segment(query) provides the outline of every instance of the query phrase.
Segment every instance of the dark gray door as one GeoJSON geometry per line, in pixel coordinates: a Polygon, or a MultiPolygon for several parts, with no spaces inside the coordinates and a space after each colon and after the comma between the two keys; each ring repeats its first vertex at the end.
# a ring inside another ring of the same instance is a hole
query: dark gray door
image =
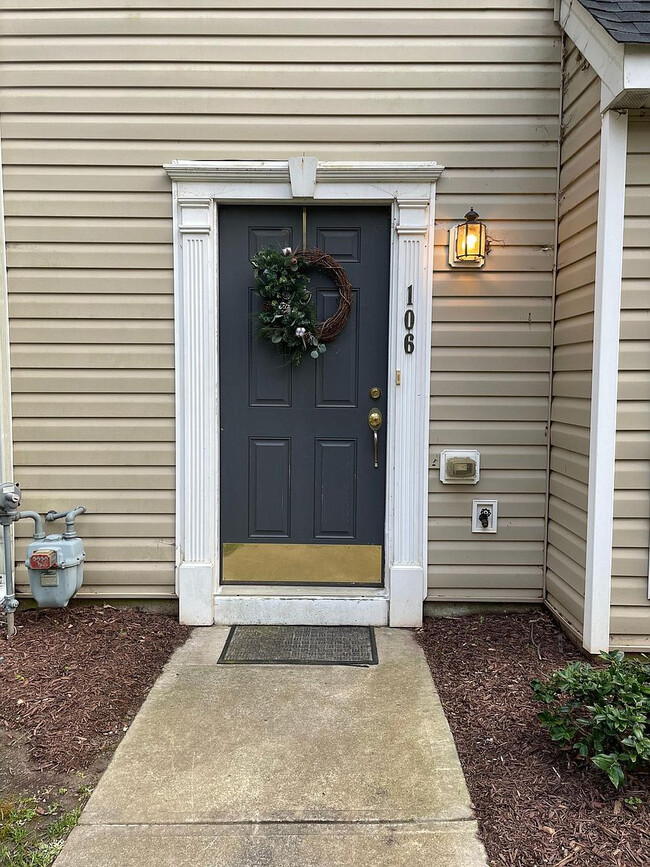
{"type": "MultiPolygon", "coordinates": [[[[354,288],[354,301],[346,327],[317,361],[306,355],[298,367],[290,365],[276,348],[258,337],[255,315],[261,303],[253,288],[252,257],[262,246],[298,247],[303,243],[303,207],[255,207],[227,206],[220,208],[219,271],[221,530],[224,582],[268,583],[381,584],[385,502],[385,454],[390,212],[384,208],[358,207],[310,207],[306,209],[306,243],[324,249],[342,263],[354,288]],[[368,414],[378,408],[385,419],[378,435],[377,468],[368,414]],[[378,399],[369,393],[374,387],[382,392],[378,399]]],[[[328,317],[338,306],[337,290],[327,276],[313,270],[310,287],[317,306],[319,322],[328,317]]]]}

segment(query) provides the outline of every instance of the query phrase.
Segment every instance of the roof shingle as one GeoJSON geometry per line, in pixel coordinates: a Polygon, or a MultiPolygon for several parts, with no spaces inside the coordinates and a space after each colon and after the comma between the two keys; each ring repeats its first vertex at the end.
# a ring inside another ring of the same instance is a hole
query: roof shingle
{"type": "Polygon", "coordinates": [[[580,0],[581,4],[612,37],[620,43],[633,43],[650,44],[650,0],[580,0]]]}

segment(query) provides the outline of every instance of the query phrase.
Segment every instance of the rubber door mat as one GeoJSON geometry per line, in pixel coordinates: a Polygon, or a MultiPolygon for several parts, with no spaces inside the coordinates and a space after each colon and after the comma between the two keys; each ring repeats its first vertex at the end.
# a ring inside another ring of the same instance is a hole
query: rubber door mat
{"type": "Polygon", "coordinates": [[[345,626],[293,626],[239,625],[232,627],[219,660],[219,664],[292,664],[368,666],[377,664],[378,660],[373,627],[345,626]]]}

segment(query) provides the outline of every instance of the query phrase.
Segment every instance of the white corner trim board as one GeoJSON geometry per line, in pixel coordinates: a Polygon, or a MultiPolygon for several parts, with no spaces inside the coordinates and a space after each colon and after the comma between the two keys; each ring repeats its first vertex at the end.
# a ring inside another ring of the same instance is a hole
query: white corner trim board
{"type": "MultiPolygon", "coordinates": [[[[1,150],[0,152],[0,481],[11,480],[13,476],[12,431],[10,369],[9,316],[6,260],[4,206],[1,150]]],[[[6,588],[4,575],[0,579],[0,600],[6,595],[6,588]]],[[[2,544],[0,540],[0,556],[2,556],[2,544]]],[[[4,563],[4,556],[0,562],[4,563]]]]}
{"type": "Polygon", "coordinates": [[[280,161],[176,161],[164,167],[173,181],[176,387],[176,575],[181,622],[199,625],[229,622],[358,623],[420,626],[427,585],[427,510],[430,358],[435,184],[444,167],[432,162],[324,162],[310,156],[280,161]],[[384,598],[332,594],[331,588],[315,588],[298,596],[244,588],[240,596],[220,585],[219,482],[218,283],[218,207],[220,203],[289,204],[390,204],[392,208],[388,366],[387,453],[384,598]],[[404,353],[403,318],[409,286],[415,306],[414,353],[404,353]]]}
{"type": "Polygon", "coordinates": [[[10,354],[9,327],[9,315],[6,258],[6,245],[4,207],[4,197],[1,153],[0,149],[0,481],[8,480],[12,477],[13,469],[11,421],[10,354]]]}
{"type": "Polygon", "coordinates": [[[583,642],[586,650],[595,653],[609,649],[612,545],[619,339],[623,244],[626,159],[627,151],[627,114],[611,110],[603,114],[601,129],[597,241],[596,258],[590,441],[584,624],[583,642]]]}

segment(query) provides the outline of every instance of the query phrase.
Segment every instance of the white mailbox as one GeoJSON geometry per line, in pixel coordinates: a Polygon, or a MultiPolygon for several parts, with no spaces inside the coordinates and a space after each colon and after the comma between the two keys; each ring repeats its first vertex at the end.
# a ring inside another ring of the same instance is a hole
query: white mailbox
{"type": "Polygon", "coordinates": [[[447,484],[477,484],[480,477],[480,454],[478,450],[443,450],[440,454],[440,482],[447,484]]]}

